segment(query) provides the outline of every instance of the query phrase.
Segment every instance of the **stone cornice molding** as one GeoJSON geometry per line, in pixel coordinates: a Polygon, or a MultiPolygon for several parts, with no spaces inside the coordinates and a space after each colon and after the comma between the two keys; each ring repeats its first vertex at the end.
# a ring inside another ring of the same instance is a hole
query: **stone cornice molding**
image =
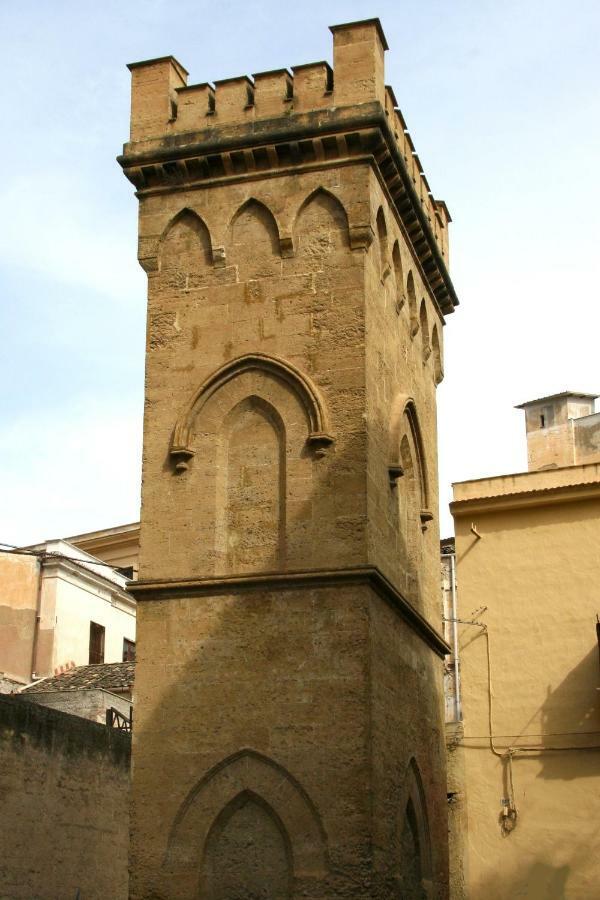
{"type": "Polygon", "coordinates": [[[238,357],[226,363],[206,379],[197,391],[183,414],[179,418],[174,428],[170,453],[176,472],[184,472],[188,466],[188,462],[194,455],[192,444],[194,422],[205,404],[217,391],[232,379],[248,371],[260,371],[284,382],[294,393],[302,404],[308,418],[310,429],[307,442],[317,456],[323,455],[327,446],[333,443],[334,439],[330,432],[328,416],[324,403],[317,389],[310,379],[294,366],[281,358],[262,353],[253,353],[238,357]]]}
{"type": "Polygon", "coordinates": [[[129,588],[139,602],[162,600],[180,597],[197,597],[239,593],[250,593],[260,591],[312,589],[332,586],[355,585],[365,585],[370,587],[395,610],[420,638],[442,659],[451,649],[438,632],[428,621],[394,586],[376,566],[357,566],[344,568],[260,573],[255,574],[174,580],[139,581],[131,584],[129,588]]]}
{"type": "MultiPolygon", "coordinates": [[[[126,144],[118,161],[140,197],[162,190],[181,190],[240,178],[257,177],[263,178],[285,171],[297,171],[362,161],[371,164],[384,184],[412,249],[439,308],[445,314],[452,312],[458,301],[447,267],[434,233],[436,227],[417,192],[406,160],[401,153],[390,124],[388,113],[377,100],[354,107],[341,107],[254,121],[250,124],[225,125],[126,144]]],[[[349,223],[361,230],[361,234],[368,235],[367,223],[349,223]]]]}

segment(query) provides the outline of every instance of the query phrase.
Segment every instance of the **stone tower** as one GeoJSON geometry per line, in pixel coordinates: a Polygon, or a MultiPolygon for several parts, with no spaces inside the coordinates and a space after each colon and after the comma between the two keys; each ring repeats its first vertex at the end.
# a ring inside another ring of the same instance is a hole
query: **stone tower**
{"type": "Polygon", "coordinates": [[[172,56],[133,64],[131,138],[119,160],[140,201],[139,260],[149,276],[140,579],[134,589],[139,602],[130,897],[139,900],[215,900],[446,897],[447,867],[441,658],[447,648],[437,631],[440,596],[435,394],[442,375],[442,324],[457,302],[447,270],[448,213],[444,203],[434,200],[391,89],[384,84],[385,39],[378,19],[333,27],[334,68],[323,62],[189,86],[186,71],[172,56]]]}

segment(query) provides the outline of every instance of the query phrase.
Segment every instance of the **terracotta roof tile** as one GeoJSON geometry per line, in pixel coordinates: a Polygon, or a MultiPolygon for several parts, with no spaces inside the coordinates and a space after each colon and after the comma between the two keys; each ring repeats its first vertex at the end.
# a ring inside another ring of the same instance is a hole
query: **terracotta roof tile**
{"type": "Polygon", "coordinates": [[[114,692],[130,690],[134,682],[135,674],[135,662],[129,661],[127,662],[79,666],[52,677],[47,678],[24,689],[21,693],[32,692],[73,691],[87,689],[103,689],[114,692]]]}

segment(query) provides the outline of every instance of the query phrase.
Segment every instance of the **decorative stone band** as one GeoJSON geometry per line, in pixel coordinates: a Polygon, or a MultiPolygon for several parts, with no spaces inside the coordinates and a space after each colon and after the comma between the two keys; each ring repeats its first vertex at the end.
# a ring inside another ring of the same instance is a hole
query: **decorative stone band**
{"type": "Polygon", "coordinates": [[[256,370],[267,374],[285,383],[295,393],[306,413],[310,429],[307,439],[308,444],[317,456],[323,456],[328,446],[333,443],[334,438],[329,431],[329,421],[323,401],[311,380],[293,365],[281,358],[262,353],[253,353],[244,355],[231,360],[209,376],[198,389],[184,413],[177,421],[173,433],[170,455],[177,473],[185,472],[194,453],[192,446],[194,422],[205,404],[218,390],[234,378],[245,372],[256,370]]]}
{"type": "Polygon", "coordinates": [[[423,641],[441,658],[450,653],[450,648],[438,632],[428,621],[397,589],[375,566],[357,566],[348,568],[274,572],[195,579],[144,581],[133,582],[128,588],[139,601],[163,600],[180,597],[201,597],[245,592],[249,594],[262,591],[312,589],[323,587],[350,585],[366,585],[372,588],[376,594],[389,604],[423,641]]]}
{"type": "MultiPolygon", "coordinates": [[[[427,194],[422,195],[414,188],[414,157],[402,154],[395,137],[389,114],[379,102],[368,102],[356,107],[340,107],[256,121],[252,126],[236,124],[212,129],[200,129],[162,139],[128,143],[118,160],[126,176],[135,186],[139,197],[163,191],[171,192],[231,181],[264,178],[268,172],[294,172],[364,162],[372,165],[396,210],[423,274],[441,311],[445,314],[451,313],[458,302],[441,247],[447,224],[442,227],[442,205],[427,194]]],[[[350,222],[350,240],[353,249],[368,247],[372,237],[368,224],[350,222]]],[[[285,256],[293,253],[293,244],[288,240],[282,249],[285,256]]]]}

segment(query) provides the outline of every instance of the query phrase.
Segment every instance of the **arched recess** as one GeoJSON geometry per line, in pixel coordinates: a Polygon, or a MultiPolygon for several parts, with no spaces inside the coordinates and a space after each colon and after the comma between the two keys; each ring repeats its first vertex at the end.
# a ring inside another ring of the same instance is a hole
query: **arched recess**
{"type": "Polygon", "coordinates": [[[184,472],[188,467],[188,462],[195,455],[191,445],[194,420],[201,415],[202,407],[218,390],[234,378],[246,372],[259,370],[283,382],[294,392],[306,412],[310,430],[306,441],[317,455],[322,455],[334,439],[330,432],[328,417],[325,406],[316,388],[308,377],[291,364],[283,359],[265,354],[255,353],[238,357],[225,364],[204,381],[176,423],[173,433],[170,454],[176,472],[184,472]]]}
{"type": "Polygon", "coordinates": [[[411,270],[409,270],[407,278],[407,294],[409,311],[410,325],[410,333],[412,338],[416,334],[419,328],[419,321],[417,311],[417,304],[414,283],[414,278],[411,270]]]}
{"type": "Polygon", "coordinates": [[[376,220],[376,231],[378,240],[379,254],[380,276],[383,281],[390,271],[388,259],[388,241],[387,228],[383,208],[380,206],[377,213],[376,220]]]}
{"type": "Polygon", "coordinates": [[[160,239],[158,248],[159,270],[162,274],[173,272],[185,277],[194,272],[212,265],[212,245],[209,230],[200,216],[190,208],[185,208],[176,214],[167,225],[160,239]]]}
{"type": "MultiPolygon", "coordinates": [[[[285,847],[290,874],[294,879],[322,877],[328,869],[327,838],[319,815],[312,801],[302,786],[287,769],[272,759],[252,749],[243,749],[223,760],[208,771],[189,791],[176,814],[170,833],[164,863],[165,877],[175,882],[181,890],[177,897],[197,898],[200,862],[204,870],[214,835],[219,833],[219,823],[226,822],[244,801],[255,804],[253,811],[265,830],[273,835],[276,829],[281,838],[280,848],[285,847]],[[265,821],[265,816],[270,819],[270,829],[265,821]],[[258,813],[256,806],[261,809],[263,816],[258,813]]],[[[200,873],[200,882],[207,876],[204,871],[200,873]]],[[[277,857],[281,864],[281,851],[277,857]]]]}
{"type": "Polygon", "coordinates": [[[394,272],[396,288],[395,307],[397,313],[399,314],[403,307],[406,300],[404,292],[404,284],[402,266],[399,242],[395,240],[392,253],[392,260],[394,272]]]}
{"type": "Polygon", "coordinates": [[[399,817],[397,829],[399,852],[398,868],[400,895],[407,900],[419,900],[432,896],[432,852],[426,800],[422,781],[416,760],[412,758],[407,768],[400,800],[399,817]]]}
{"type": "Polygon", "coordinates": [[[277,409],[265,399],[251,394],[238,402],[223,419],[217,436],[215,558],[218,574],[244,573],[275,570],[284,562],[286,530],[286,442],[285,425],[277,409]]]}
{"type": "Polygon", "coordinates": [[[279,229],[274,215],[264,203],[254,198],[250,198],[241,205],[232,218],[229,228],[229,238],[230,248],[227,258],[238,266],[240,281],[271,274],[276,271],[279,264],[280,250],[279,229]]]}
{"type": "Polygon", "coordinates": [[[421,351],[423,363],[426,363],[431,353],[431,347],[429,341],[429,329],[427,312],[425,299],[422,299],[421,302],[419,314],[419,323],[421,335],[421,351]]]}
{"type": "Polygon", "coordinates": [[[314,270],[319,270],[325,265],[331,265],[335,258],[336,254],[346,250],[350,244],[348,217],[342,202],[333,194],[321,186],[307,196],[299,208],[294,221],[293,238],[297,254],[314,270]]]}
{"type": "Polygon", "coordinates": [[[231,898],[256,897],[271,896],[281,900],[289,900],[292,890],[293,856],[289,837],[278,815],[262,798],[248,790],[244,790],[229,802],[212,825],[205,844],[202,864],[200,896],[212,900],[231,900],[231,898]]]}
{"type": "Polygon", "coordinates": [[[414,399],[408,395],[399,394],[393,404],[390,417],[388,434],[389,456],[388,470],[391,485],[395,485],[398,479],[404,475],[404,468],[401,451],[402,441],[406,435],[413,459],[415,484],[419,508],[419,517],[422,525],[433,518],[429,508],[429,482],[423,441],[416,407],[414,399]]]}
{"type": "Polygon", "coordinates": [[[442,360],[441,350],[437,326],[435,323],[432,330],[432,350],[434,380],[437,385],[442,381],[444,376],[442,360]]]}

